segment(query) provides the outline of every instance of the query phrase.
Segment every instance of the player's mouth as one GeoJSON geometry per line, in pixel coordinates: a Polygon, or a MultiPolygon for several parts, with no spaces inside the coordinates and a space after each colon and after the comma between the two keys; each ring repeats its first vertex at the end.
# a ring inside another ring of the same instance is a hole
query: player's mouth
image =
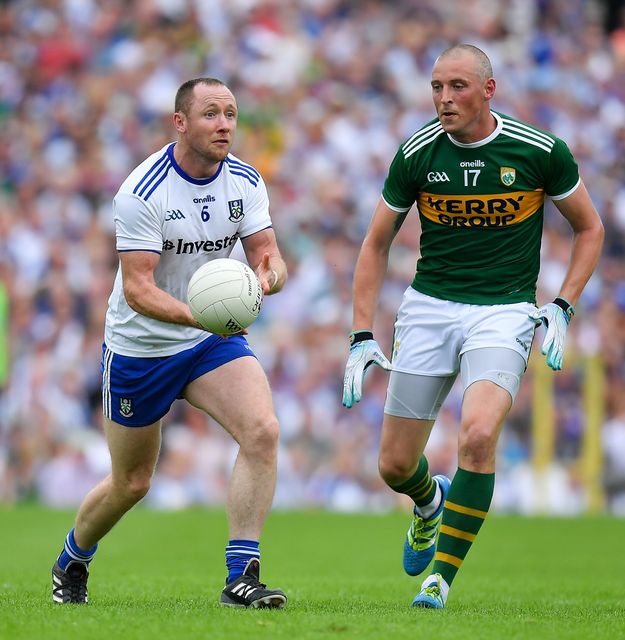
{"type": "Polygon", "coordinates": [[[448,119],[454,117],[458,115],[456,112],[448,111],[442,111],[440,115],[441,118],[445,118],[448,119]]]}

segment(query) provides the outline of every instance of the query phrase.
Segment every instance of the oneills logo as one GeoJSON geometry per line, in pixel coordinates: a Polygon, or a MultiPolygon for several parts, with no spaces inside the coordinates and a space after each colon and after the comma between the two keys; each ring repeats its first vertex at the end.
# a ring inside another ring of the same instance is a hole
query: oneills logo
{"type": "Polygon", "coordinates": [[[535,191],[521,191],[502,194],[487,194],[467,196],[461,195],[447,195],[420,193],[418,200],[418,207],[421,214],[428,219],[436,223],[448,226],[472,228],[490,228],[505,227],[519,223],[536,213],[542,207],[544,200],[544,193],[542,189],[535,191]]]}

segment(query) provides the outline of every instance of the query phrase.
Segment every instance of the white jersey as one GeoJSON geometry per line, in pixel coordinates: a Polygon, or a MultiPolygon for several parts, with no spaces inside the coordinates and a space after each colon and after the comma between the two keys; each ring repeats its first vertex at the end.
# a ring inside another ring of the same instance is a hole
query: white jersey
{"type": "MultiPolygon", "coordinates": [[[[171,143],[142,162],[123,183],[113,201],[118,252],[139,250],[159,253],[161,257],[154,274],[157,286],[185,304],[188,280],[197,268],[211,259],[228,257],[238,238],[243,238],[271,226],[267,189],[258,171],[229,153],[212,178],[196,179],[186,174],[174,159],[173,150],[175,143],[171,143]]],[[[124,297],[120,267],[108,303],[105,327],[105,343],[112,352],[127,356],[146,357],[171,355],[194,346],[207,337],[207,331],[152,319],[131,309],[124,297]]]]}

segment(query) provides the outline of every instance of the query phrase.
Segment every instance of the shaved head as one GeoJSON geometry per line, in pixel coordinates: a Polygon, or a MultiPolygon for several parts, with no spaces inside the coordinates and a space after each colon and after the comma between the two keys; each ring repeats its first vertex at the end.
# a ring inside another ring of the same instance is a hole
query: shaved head
{"type": "Polygon", "coordinates": [[[460,57],[466,54],[470,55],[474,58],[476,65],[475,70],[479,78],[484,81],[494,76],[491,63],[487,55],[482,50],[475,46],[468,44],[457,44],[447,49],[438,57],[437,62],[449,58],[460,57]]]}
{"type": "Polygon", "coordinates": [[[484,52],[475,46],[466,44],[458,44],[444,51],[437,59],[433,67],[431,84],[433,100],[442,126],[446,133],[462,143],[470,143],[485,139],[496,128],[496,122],[490,110],[489,103],[496,90],[496,82],[492,75],[492,67],[490,61],[484,52]]]}

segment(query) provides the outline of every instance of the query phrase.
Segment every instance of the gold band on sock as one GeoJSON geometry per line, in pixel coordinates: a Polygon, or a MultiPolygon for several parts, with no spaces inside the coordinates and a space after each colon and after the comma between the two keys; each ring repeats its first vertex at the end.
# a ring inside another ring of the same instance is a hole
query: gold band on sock
{"type": "Polygon", "coordinates": [[[452,527],[445,525],[441,525],[440,530],[441,533],[449,535],[453,537],[463,539],[472,542],[476,539],[476,534],[468,532],[452,527]]]}
{"type": "Polygon", "coordinates": [[[456,512],[480,518],[485,519],[489,512],[480,510],[467,507],[453,503],[448,500],[445,503],[445,508],[449,509],[456,512]]]}
{"type": "Polygon", "coordinates": [[[436,552],[434,558],[435,562],[438,561],[445,562],[454,566],[458,568],[462,565],[463,559],[457,557],[449,554],[440,552],[436,552]]]}

